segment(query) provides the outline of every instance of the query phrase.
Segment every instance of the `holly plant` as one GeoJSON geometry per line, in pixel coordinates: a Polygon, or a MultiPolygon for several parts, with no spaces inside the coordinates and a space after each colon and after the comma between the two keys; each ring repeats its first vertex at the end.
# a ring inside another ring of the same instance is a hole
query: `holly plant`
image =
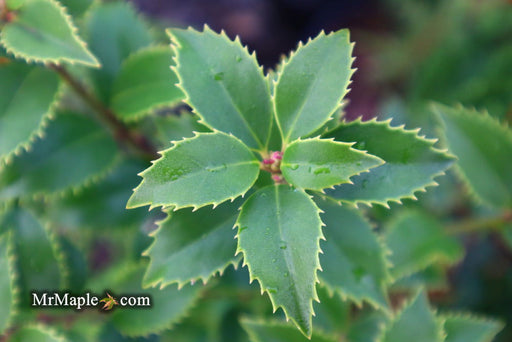
{"type": "Polygon", "coordinates": [[[417,131],[392,126],[390,121],[364,121],[340,122],[337,117],[350,84],[353,46],[347,30],[319,35],[294,51],[279,67],[276,73],[265,75],[263,69],[238,39],[230,40],[223,32],[218,34],[206,27],[204,31],[173,29],[167,31],[171,39],[176,64],[173,68],[179,79],[178,86],[186,96],[185,100],[200,118],[200,122],[211,130],[173,143],[152,166],[140,174],[144,178],[128,201],[128,207],[160,206],[170,215],[154,235],[155,241],[146,253],[151,261],[144,281],[147,286],[188,283],[201,278],[205,283],[215,272],[221,272],[230,264],[237,265],[242,259],[250,274],[250,281],[258,280],[262,292],[267,292],[275,311],[281,307],[287,316],[308,338],[312,333],[313,300],[318,300],[316,284],[321,283],[359,303],[366,301],[377,308],[389,310],[386,288],[390,281],[385,258],[378,241],[354,207],[361,203],[386,205],[391,201],[399,202],[434,184],[433,178],[443,173],[453,162],[453,157],[433,146],[436,142],[419,136],[417,131]],[[208,216],[209,224],[186,231],[166,227],[184,216],[208,216]],[[236,242],[227,226],[237,227],[236,242]],[[349,253],[345,254],[346,244],[351,245],[349,253]]]}

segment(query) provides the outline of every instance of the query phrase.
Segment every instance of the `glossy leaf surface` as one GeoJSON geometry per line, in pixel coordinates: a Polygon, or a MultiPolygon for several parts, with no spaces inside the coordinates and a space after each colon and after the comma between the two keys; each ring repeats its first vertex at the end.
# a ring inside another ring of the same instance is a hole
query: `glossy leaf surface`
{"type": "Polygon", "coordinates": [[[319,241],[322,237],[321,227],[322,223],[319,216],[319,210],[315,204],[305,192],[285,185],[271,185],[259,190],[248,199],[243,205],[237,222],[238,230],[238,252],[243,253],[244,263],[249,269],[251,280],[257,279],[260,283],[261,289],[268,293],[275,311],[281,306],[287,317],[293,321],[306,336],[311,336],[312,331],[311,318],[313,312],[312,301],[317,298],[315,287],[317,280],[317,271],[320,266],[318,256],[320,250],[319,241]]]}

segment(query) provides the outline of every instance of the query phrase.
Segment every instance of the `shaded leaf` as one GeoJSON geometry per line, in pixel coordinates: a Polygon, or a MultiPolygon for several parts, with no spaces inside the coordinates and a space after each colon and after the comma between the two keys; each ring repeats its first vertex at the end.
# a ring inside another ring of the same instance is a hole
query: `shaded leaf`
{"type": "Polygon", "coordinates": [[[332,115],[341,104],[342,99],[348,91],[351,76],[354,71],[351,67],[353,59],[351,55],[353,46],[349,41],[349,30],[340,30],[326,35],[322,32],[314,39],[309,41],[306,45],[299,44],[298,48],[285,63],[280,71],[275,89],[275,96],[274,100],[277,119],[284,141],[289,142],[305,136],[321,127],[332,115]]]}
{"type": "Polygon", "coordinates": [[[0,169],[0,202],[20,197],[28,197],[36,195],[50,195],[56,193],[61,193],[71,188],[78,188],[96,179],[106,173],[117,159],[117,146],[113,139],[96,123],[88,118],[70,113],[60,113],[56,118],[46,129],[46,137],[35,142],[29,152],[25,152],[16,158],[9,164],[0,169]]]}
{"type": "Polygon", "coordinates": [[[0,65],[0,162],[4,159],[8,159],[24,148],[28,148],[35,137],[40,134],[46,121],[51,114],[52,107],[56,100],[59,83],[58,76],[50,70],[37,66],[31,66],[15,61],[9,61],[0,65]]]}
{"type": "Polygon", "coordinates": [[[434,110],[441,118],[444,124],[443,132],[447,146],[452,153],[458,157],[457,166],[458,172],[471,188],[472,193],[486,203],[496,207],[512,207],[512,130],[496,121],[487,113],[482,113],[461,107],[453,108],[440,105],[435,105],[434,110]]]}
{"type": "Polygon", "coordinates": [[[454,237],[446,234],[443,226],[433,217],[424,213],[416,211],[406,211],[390,222],[385,235],[384,236],[386,244],[391,251],[390,260],[394,267],[390,270],[394,278],[399,278],[421,270],[434,263],[439,262],[450,264],[457,262],[464,254],[464,249],[460,242],[454,237]]]}
{"type": "Polygon", "coordinates": [[[58,64],[62,62],[83,64],[88,66],[99,67],[99,62],[89,51],[79,36],[70,16],[66,13],[66,9],[58,2],[54,0],[32,0],[23,2],[22,6],[17,10],[15,19],[5,25],[2,29],[0,41],[7,51],[30,62],[32,61],[58,64]]]}
{"type": "Polygon", "coordinates": [[[347,336],[348,341],[353,342],[375,342],[384,326],[389,321],[389,317],[381,311],[370,311],[366,310],[368,311],[362,313],[351,323],[347,336]]]}
{"type": "Polygon", "coordinates": [[[84,15],[89,8],[92,4],[94,0],[59,0],[59,1],[68,11],[72,17],[76,18],[81,16],[84,15]]]}
{"type": "Polygon", "coordinates": [[[393,321],[389,323],[383,331],[381,335],[377,340],[379,342],[444,342],[444,333],[443,326],[444,320],[437,318],[429,306],[425,293],[421,291],[397,315],[393,321]]]}
{"type": "Polygon", "coordinates": [[[179,115],[156,116],[153,120],[156,127],[158,140],[162,142],[164,146],[167,146],[169,142],[181,140],[185,138],[189,138],[195,136],[194,132],[211,132],[211,130],[198,122],[197,116],[185,112],[179,115]]]}
{"type": "Polygon", "coordinates": [[[383,161],[379,158],[351,148],[351,144],[324,139],[296,140],[286,147],[281,164],[281,170],[283,175],[288,182],[293,185],[300,188],[315,190],[319,190],[343,183],[350,183],[350,178],[361,173],[366,171],[383,163],[383,161]]]}
{"type": "Polygon", "coordinates": [[[68,341],[64,337],[59,335],[56,331],[47,326],[41,325],[26,325],[17,330],[9,337],[9,341],[16,342],[36,341],[39,342],[64,342],[68,341]]]}
{"type": "Polygon", "coordinates": [[[150,257],[150,262],[144,278],[144,286],[156,286],[159,282],[162,287],[175,282],[180,286],[186,283],[200,279],[205,283],[218,272],[222,273],[231,263],[236,267],[242,257],[235,257],[236,245],[233,229],[241,202],[239,199],[233,203],[225,203],[212,210],[211,208],[202,208],[194,212],[190,209],[184,209],[174,212],[169,211],[166,219],[159,223],[159,229],[152,234],[154,242],[144,254],[150,257]]]}
{"type": "Polygon", "coordinates": [[[139,182],[138,174],[147,164],[133,161],[123,161],[102,180],[83,189],[77,193],[68,193],[64,196],[52,197],[44,210],[44,214],[53,224],[72,230],[90,229],[97,231],[119,229],[125,229],[141,224],[148,216],[148,212],[144,208],[126,211],[126,200],[131,194],[133,189],[139,182]]]}
{"type": "Polygon", "coordinates": [[[324,253],[320,257],[323,272],[319,273],[320,282],[331,290],[339,293],[343,298],[347,297],[359,305],[365,300],[377,308],[389,310],[387,295],[387,286],[391,280],[388,269],[390,264],[386,256],[386,250],[378,240],[376,235],[372,230],[368,222],[355,210],[329,201],[317,199],[317,203],[324,212],[321,217],[326,226],[324,230],[326,241],[322,242],[321,246],[324,253]]]}
{"type": "Polygon", "coordinates": [[[343,123],[335,129],[325,134],[326,137],[345,142],[357,142],[353,147],[367,152],[384,160],[385,164],[372,169],[371,171],[352,178],[353,184],[342,184],[334,189],[325,191],[328,195],[341,200],[354,203],[364,203],[371,204],[375,203],[387,206],[389,201],[399,202],[403,199],[410,198],[415,199],[415,192],[424,191],[427,186],[437,185],[432,178],[442,174],[453,163],[453,158],[433,147],[435,141],[422,138],[417,134],[418,130],[409,131],[399,127],[392,127],[389,121],[380,121],[372,120],[363,122],[359,119],[348,123],[343,123]]]}
{"type": "Polygon", "coordinates": [[[31,299],[30,291],[41,291],[46,290],[55,291],[60,289],[65,286],[64,281],[65,266],[61,252],[60,247],[54,234],[49,228],[44,226],[30,211],[20,208],[14,207],[7,212],[1,224],[5,228],[11,231],[14,247],[13,251],[16,258],[16,263],[18,270],[21,295],[21,303],[24,307],[28,307],[31,299]]]}
{"type": "Polygon", "coordinates": [[[172,50],[167,46],[157,46],[142,50],[133,54],[124,62],[120,71],[114,82],[112,92],[111,107],[115,113],[119,115],[122,120],[135,120],[148,113],[157,107],[173,105],[184,99],[184,93],[174,85],[178,82],[178,78],[169,66],[174,64],[172,50]]]}
{"type": "MultiPolygon", "coordinates": [[[[179,290],[174,286],[169,286],[162,290],[154,288],[142,290],[141,285],[144,269],[144,267],[132,265],[122,266],[114,267],[119,269],[115,270],[118,274],[114,281],[109,281],[118,294],[131,294],[138,293],[151,298],[151,307],[139,307],[117,306],[113,309],[112,316],[112,323],[123,335],[134,336],[144,336],[154,333],[158,333],[169,328],[180,320],[197,300],[201,291],[205,287],[199,286],[186,286],[179,290]]],[[[121,298],[112,294],[114,298],[121,298]]],[[[106,279],[112,279],[110,276],[106,279]]]]}
{"type": "Polygon", "coordinates": [[[19,290],[16,286],[16,273],[13,249],[12,233],[8,232],[0,235],[0,303],[3,303],[0,306],[0,335],[9,327],[11,320],[15,313],[17,301],[19,300],[18,295],[19,290]]]}
{"type": "Polygon", "coordinates": [[[130,3],[117,1],[110,3],[98,3],[87,13],[85,25],[87,34],[87,41],[91,50],[97,57],[102,65],[101,70],[97,70],[91,71],[98,94],[100,98],[104,103],[108,104],[111,94],[113,82],[121,67],[122,62],[132,53],[151,44],[152,40],[149,29],[145,23],[140,19],[130,3]]]}
{"type": "Polygon", "coordinates": [[[318,256],[320,250],[319,241],[323,236],[321,229],[322,223],[319,216],[319,209],[306,193],[298,189],[294,189],[286,185],[272,185],[259,190],[248,199],[243,205],[237,222],[238,230],[238,246],[237,253],[243,253],[244,259],[244,265],[248,265],[251,283],[255,278],[259,281],[262,290],[268,293],[274,307],[274,311],[281,307],[288,318],[292,320],[306,336],[311,336],[312,330],[311,318],[313,313],[312,300],[317,298],[314,284],[318,281],[316,272],[320,267],[318,256]]]}
{"type": "Polygon", "coordinates": [[[250,55],[247,49],[243,47],[238,39],[231,41],[224,33],[218,34],[205,26],[203,33],[192,29],[184,30],[174,29],[168,31],[173,43],[177,58],[177,65],[176,69],[180,82],[179,87],[183,89],[189,103],[201,118],[203,123],[215,129],[235,135],[251,148],[264,149],[267,145],[271,127],[272,109],[268,85],[254,55],[250,55]]]}
{"type": "Polygon", "coordinates": [[[336,295],[331,291],[321,282],[319,286],[317,286],[317,290],[319,301],[315,306],[315,316],[313,319],[314,330],[320,328],[324,331],[338,334],[343,334],[351,324],[351,303],[348,301],[343,301],[340,296],[336,295]]]}
{"type": "Polygon", "coordinates": [[[248,334],[251,342],[291,342],[289,341],[298,342],[335,342],[335,339],[326,335],[315,331],[310,338],[304,336],[292,325],[278,321],[256,321],[245,318],[241,320],[241,324],[248,334]]]}
{"type": "Polygon", "coordinates": [[[157,206],[174,206],[176,210],[185,207],[191,207],[198,208],[210,204],[217,205],[229,199],[233,199],[247,192],[255,181],[259,173],[259,162],[248,148],[236,138],[221,132],[213,133],[199,133],[195,137],[176,142],[174,146],[162,152],[162,157],[155,162],[152,166],[140,174],[144,179],[135,190],[128,202],[128,207],[132,208],[146,205],[157,206]]]}
{"type": "Polygon", "coordinates": [[[491,342],[496,335],[503,329],[503,323],[495,320],[484,319],[470,316],[471,315],[465,315],[449,314],[444,316],[446,320],[444,325],[447,336],[445,342],[491,342]]]}

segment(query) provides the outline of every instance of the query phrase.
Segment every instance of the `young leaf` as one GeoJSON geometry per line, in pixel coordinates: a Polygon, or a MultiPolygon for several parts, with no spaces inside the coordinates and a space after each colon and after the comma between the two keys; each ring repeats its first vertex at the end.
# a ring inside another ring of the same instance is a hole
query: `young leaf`
{"type": "Polygon", "coordinates": [[[2,30],[0,41],[7,51],[30,62],[33,61],[46,63],[50,62],[58,64],[62,62],[77,63],[99,68],[99,62],[87,49],[84,43],[77,34],[76,29],[65,9],[60,3],[54,0],[32,0],[23,2],[22,6],[18,9],[14,20],[6,24],[2,30]]]}
{"type": "Polygon", "coordinates": [[[309,337],[304,336],[291,325],[283,322],[275,321],[271,321],[267,322],[263,321],[256,321],[245,318],[241,320],[241,324],[248,334],[251,342],[292,342],[333,342],[337,341],[333,337],[329,337],[325,334],[316,331],[309,337]]]}
{"type": "Polygon", "coordinates": [[[314,39],[309,41],[305,46],[299,45],[297,51],[292,54],[280,72],[276,86],[274,99],[276,116],[284,141],[289,142],[298,138],[303,137],[316,130],[330,119],[332,115],[341,104],[342,99],[348,91],[347,89],[354,69],[351,69],[353,44],[349,43],[349,30],[341,30],[327,35],[322,32],[314,39]]]}
{"type": "Polygon", "coordinates": [[[3,303],[0,306],[0,336],[9,325],[12,318],[15,312],[16,305],[18,300],[18,288],[16,288],[16,277],[15,262],[12,247],[13,249],[12,233],[8,232],[0,235],[0,303],[3,303]]]}
{"type": "Polygon", "coordinates": [[[317,298],[314,284],[318,281],[316,272],[320,267],[318,256],[320,251],[319,240],[323,237],[321,229],[322,223],[319,216],[319,209],[306,193],[301,190],[292,188],[286,185],[272,185],[259,190],[248,199],[243,205],[237,222],[238,230],[238,245],[237,254],[241,252],[244,256],[244,265],[248,265],[251,281],[258,278],[262,291],[267,291],[273,305],[274,311],[281,306],[289,320],[290,318],[307,337],[311,336],[312,330],[311,318],[313,313],[312,300],[317,298]]]}
{"type": "Polygon", "coordinates": [[[86,20],[85,24],[87,35],[87,40],[91,50],[98,58],[102,65],[101,70],[91,70],[92,74],[98,94],[101,100],[108,104],[108,102],[111,97],[112,86],[114,79],[121,68],[122,62],[132,53],[151,44],[152,40],[149,29],[141,19],[140,19],[130,3],[117,1],[118,2],[106,3],[98,2],[86,15],[86,20]]]}
{"type": "Polygon", "coordinates": [[[359,119],[348,123],[343,123],[335,129],[325,134],[326,137],[345,142],[358,142],[352,147],[363,150],[384,160],[385,164],[375,168],[368,172],[352,178],[353,184],[343,184],[332,190],[326,190],[327,195],[345,201],[355,203],[380,204],[388,207],[388,201],[399,202],[403,199],[408,198],[416,199],[414,193],[418,191],[425,191],[425,187],[435,185],[433,178],[442,174],[453,163],[453,158],[433,147],[435,141],[425,139],[417,135],[418,130],[408,131],[401,127],[392,127],[389,121],[376,121],[376,119],[364,122],[359,119]]]}
{"type": "Polygon", "coordinates": [[[37,66],[31,66],[12,60],[0,65],[0,164],[4,159],[9,160],[15,153],[19,153],[24,148],[28,148],[35,137],[40,134],[47,119],[51,114],[52,107],[56,100],[59,83],[58,76],[50,70],[37,66]]]}
{"type": "Polygon", "coordinates": [[[441,118],[444,124],[444,131],[445,141],[450,151],[458,157],[457,165],[459,173],[468,184],[475,195],[486,203],[496,207],[512,207],[512,158],[510,153],[512,149],[512,131],[492,118],[488,113],[482,113],[461,107],[453,108],[440,105],[435,105],[434,110],[441,118]]]}
{"type": "Polygon", "coordinates": [[[47,138],[34,142],[31,150],[22,154],[0,170],[0,201],[5,201],[16,198],[38,195],[50,195],[54,193],[61,193],[71,188],[78,188],[97,179],[111,169],[112,165],[117,159],[117,145],[109,135],[96,123],[88,118],[70,113],[60,113],[56,118],[46,129],[47,138]]]}
{"type": "Polygon", "coordinates": [[[50,229],[42,224],[30,211],[20,208],[15,207],[8,212],[1,224],[11,232],[14,246],[14,252],[19,270],[19,274],[22,305],[28,307],[31,300],[30,291],[58,290],[64,286],[64,279],[65,267],[62,253],[56,237],[50,229]]]}
{"type": "Polygon", "coordinates": [[[55,331],[48,326],[38,325],[26,325],[13,332],[13,334],[9,336],[9,342],[24,342],[28,341],[49,342],[67,342],[68,340],[61,336],[55,331]]]}
{"type": "Polygon", "coordinates": [[[175,206],[174,210],[186,207],[198,208],[210,204],[217,205],[229,199],[233,199],[246,193],[256,180],[259,173],[259,162],[248,148],[236,138],[221,132],[214,133],[199,133],[195,137],[176,142],[174,146],[162,152],[162,157],[155,162],[152,166],[140,174],[144,179],[135,190],[128,202],[128,208],[132,208],[146,205],[157,206],[175,206]]]}
{"type": "Polygon", "coordinates": [[[503,323],[495,320],[484,319],[470,316],[471,315],[456,315],[451,314],[447,315],[443,315],[446,321],[444,326],[447,336],[445,342],[490,342],[503,328],[503,323]]]}
{"type": "Polygon", "coordinates": [[[350,183],[350,177],[357,175],[383,163],[383,161],[379,158],[351,148],[351,144],[324,139],[308,139],[295,141],[288,146],[284,152],[281,164],[281,170],[283,175],[288,182],[293,185],[300,188],[315,190],[319,190],[343,183],[350,183]]]}
{"type": "Polygon", "coordinates": [[[377,342],[444,342],[444,333],[443,326],[444,320],[437,318],[433,312],[429,307],[428,301],[425,293],[421,290],[415,297],[396,317],[392,322],[390,322],[382,332],[380,338],[377,339],[377,342]]]}
{"type": "Polygon", "coordinates": [[[238,38],[232,42],[224,33],[218,34],[205,26],[204,31],[199,32],[192,29],[184,30],[173,29],[167,31],[171,38],[176,52],[177,62],[176,72],[180,81],[180,85],[187,97],[187,101],[202,119],[203,123],[210,127],[227,133],[231,133],[239,138],[251,148],[260,149],[266,148],[271,126],[272,109],[268,85],[254,55],[250,55],[247,49],[242,46],[238,38]]]}
{"type": "Polygon", "coordinates": [[[194,212],[190,209],[184,209],[174,212],[168,212],[168,217],[163,221],[159,223],[159,229],[153,233],[154,242],[144,254],[150,257],[150,262],[144,278],[144,286],[155,286],[160,282],[162,287],[175,282],[180,286],[188,282],[194,282],[200,278],[205,283],[217,272],[222,273],[226,267],[232,264],[236,267],[241,258],[235,257],[236,245],[232,228],[235,223],[241,201],[237,200],[233,203],[224,203],[213,210],[209,208],[202,208],[194,212]]]}
{"type": "Polygon", "coordinates": [[[407,211],[391,222],[385,235],[385,242],[392,252],[390,258],[391,262],[394,266],[391,270],[393,278],[399,278],[421,270],[436,262],[442,262],[450,264],[457,262],[464,254],[464,250],[460,242],[454,237],[446,234],[442,225],[430,216],[420,212],[412,211],[407,211]]]}
{"type": "MultiPolygon", "coordinates": [[[[166,329],[170,328],[182,318],[197,300],[199,298],[201,291],[204,287],[198,286],[186,286],[179,290],[174,286],[170,286],[162,290],[154,288],[142,290],[141,285],[144,270],[144,266],[134,265],[119,265],[113,269],[119,274],[108,277],[110,283],[109,286],[115,286],[116,293],[127,294],[132,294],[139,293],[149,297],[151,300],[151,307],[129,307],[115,308],[112,313],[112,323],[123,335],[134,336],[145,336],[149,334],[156,334],[166,329]],[[117,280],[112,282],[112,278],[117,280]]],[[[112,294],[114,298],[117,298],[115,294],[112,294]]]]}
{"type": "Polygon", "coordinates": [[[183,92],[174,85],[178,82],[177,75],[168,67],[173,63],[172,56],[172,50],[167,46],[156,46],[136,52],[132,55],[124,62],[120,71],[114,82],[113,87],[111,103],[111,107],[115,113],[119,115],[121,119],[129,121],[137,119],[154,109],[165,105],[170,106],[175,104],[184,98],[183,92]]]}
{"type": "Polygon", "coordinates": [[[340,206],[330,201],[317,199],[316,203],[324,213],[320,216],[325,224],[324,234],[326,239],[321,246],[324,253],[320,257],[320,262],[323,270],[318,274],[321,281],[329,290],[337,292],[344,298],[348,297],[358,305],[365,301],[377,308],[389,310],[386,289],[391,280],[388,270],[389,262],[386,257],[386,251],[373,232],[368,222],[355,210],[344,206],[340,206]]]}

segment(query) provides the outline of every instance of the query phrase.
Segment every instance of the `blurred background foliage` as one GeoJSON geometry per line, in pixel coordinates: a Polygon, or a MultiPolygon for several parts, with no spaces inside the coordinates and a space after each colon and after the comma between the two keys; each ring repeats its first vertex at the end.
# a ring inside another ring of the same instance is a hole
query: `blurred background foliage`
{"type": "MultiPolygon", "coordinates": [[[[102,100],[109,99],[112,84],[123,60],[133,51],[150,44],[154,35],[160,43],[169,43],[163,28],[192,26],[199,29],[206,23],[218,32],[223,28],[232,39],[236,35],[257,54],[259,62],[269,70],[300,41],[316,36],[320,30],[331,31],[343,28],[351,29],[351,40],[355,41],[356,71],[345,109],[347,119],[392,118],[393,125],[405,124],[408,129],[421,127],[421,134],[438,139],[439,124],[430,108],[432,101],[449,105],[460,104],[486,111],[503,123],[512,124],[512,2],[508,0],[370,0],[364,1],[318,0],[201,0],[189,1],[167,0],[133,0],[134,5],[157,29],[149,31],[142,27],[137,18],[115,23],[107,21],[106,11],[83,17],[92,0],[62,0],[73,15],[80,30],[85,32],[90,49],[102,60],[104,70],[83,75],[102,100]],[[113,41],[118,42],[116,59],[104,59],[101,53],[113,41]],[[112,28],[120,31],[129,28],[126,41],[120,42],[112,28]]],[[[426,221],[428,229],[439,228],[440,240],[416,242],[439,248],[430,254],[416,256],[421,269],[405,270],[393,288],[391,297],[393,304],[401,303],[410,289],[420,284],[426,285],[432,305],[443,311],[469,311],[503,320],[508,326],[496,337],[498,342],[512,341],[512,224],[495,219],[503,213],[485,206],[468,193],[468,189],[452,171],[437,180],[441,185],[418,195],[418,201],[404,201],[404,205],[393,204],[390,209],[377,206],[365,209],[376,229],[381,232],[389,245],[409,246],[414,243],[406,238],[407,228],[426,221]],[[402,229],[403,235],[391,233],[402,229]]],[[[75,292],[113,287],[111,279],[140,279],[131,274],[140,268],[140,256],[153,240],[147,234],[155,229],[154,222],[164,216],[138,209],[129,211],[124,209],[131,190],[141,180],[135,174],[147,166],[143,162],[126,159],[113,161],[106,178],[79,191],[42,202],[37,198],[23,201],[30,210],[13,210],[2,218],[3,228],[23,222],[32,226],[42,234],[37,249],[51,248],[50,243],[41,247],[41,241],[59,238],[60,249],[57,264],[65,260],[70,271],[62,278],[46,278],[52,288],[65,287],[75,292]],[[34,217],[42,218],[52,226],[39,227],[34,217]],[[58,234],[43,237],[49,227],[58,234]]],[[[214,341],[246,341],[247,337],[237,320],[245,315],[268,316],[272,310],[268,299],[260,295],[257,283],[249,284],[247,269],[229,267],[223,275],[210,281],[201,297],[201,306],[194,297],[191,311],[172,331],[143,338],[123,337],[115,317],[103,325],[91,325],[97,316],[76,318],[42,313],[24,313],[63,329],[70,341],[214,341]]],[[[315,304],[315,324],[327,330],[335,330],[355,341],[368,341],[383,319],[378,312],[370,312],[366,306],[359,310],[335,297],[324,301],[332,304],[321,307],[315,304]]],[[[163,112],[154,120],[142,120],[141,126],[152,136],[159,149],[167,148],[168,142],[204,129],[188,115],[177,120],[179,108],[163,112]]],[[[64,88],[64,106],[84,112],[89,111],[64,88]]],[[[330,298],[326,290],[319,287],[319,297],[330,298]]],[[[37,275],[21,275],[30,281],[37,282],[37,275]]],[[[25,252],[35,251],[29,240],[25,252]]]]}

